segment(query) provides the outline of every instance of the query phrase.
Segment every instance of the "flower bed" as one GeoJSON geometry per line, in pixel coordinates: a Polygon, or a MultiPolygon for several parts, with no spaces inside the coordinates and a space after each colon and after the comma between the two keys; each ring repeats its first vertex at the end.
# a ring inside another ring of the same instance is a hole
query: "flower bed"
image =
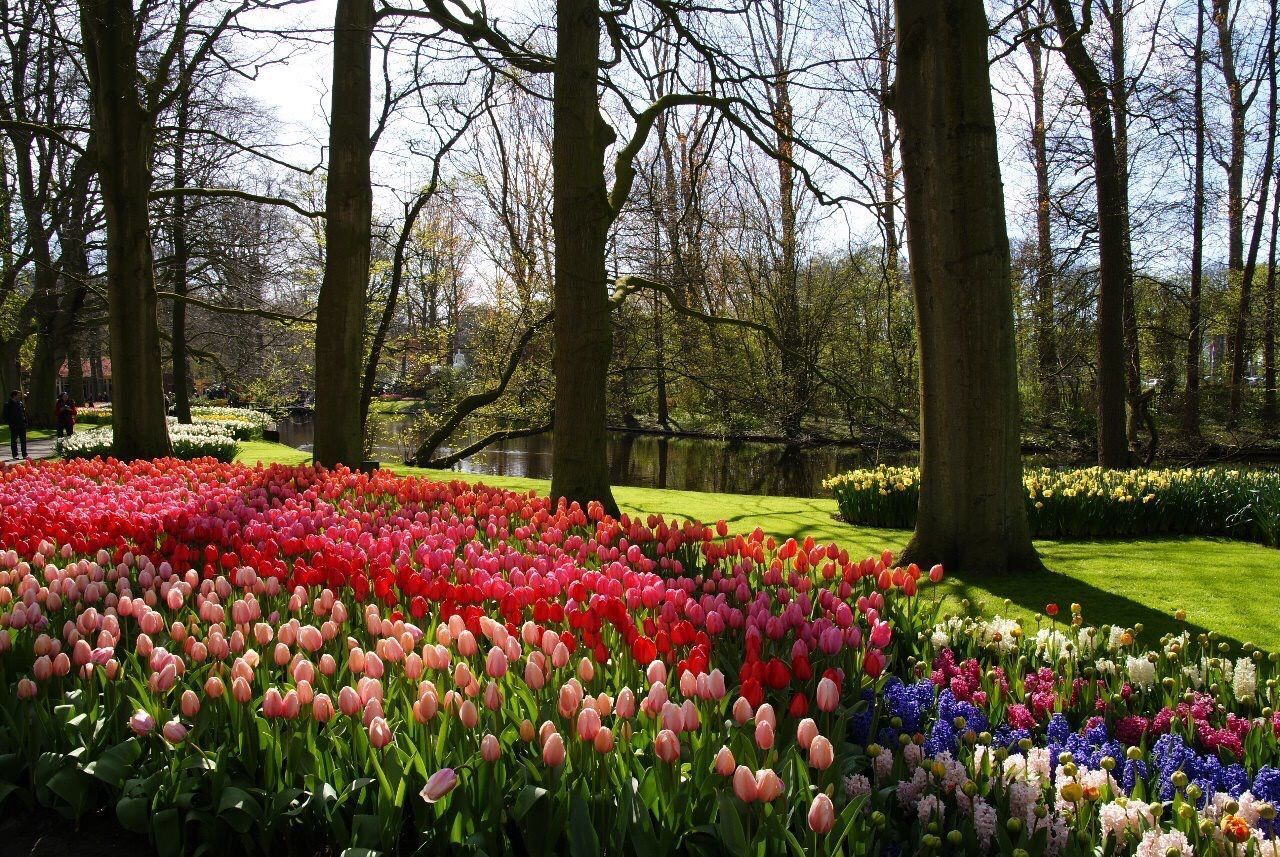
{"type": "MultiPolygon", "coordinates": [[[[168,427],[174,457],[186,460],[211,457],[227,463],[234,459],[238,449],[236,424],[225,424],[221,422],[203,422],[187,425],[178,423],[170,417],[168,427]]],[[[55,448],[60,458],[77,459],[111,456],[113,443],[113,429],[109,425],[77,433],[69,438],[61,438],[56,441],[55,448]]]]}
{"type": "Polygon", "coordinates": [[[274,421],[270,416],[254,409],[219,406],[193,406],[190,412],[196,424],[210,422],[221,425],[231,430],[236,439],[241,440],[261,439],[264,429],[274,421]]]}
{"type": "MultiPolygon", "coordinates": [[[[1280,544],[1280,474],[1274,471],[1209,468],[1106,470],[1094,467],[1081,469],[1034,468],[1026,471],[1027,509],[1033,535],[1039,538],[1084,538],[1168,534],[1221,536],[1273,545],[1280,544]]],[[[824,481],[824,487],[832,490],[843,518],[851,523],[905,529],[914,527],[919,495],[919,468],[883,466],[836,475],[824,481]]]]}
{"type": "Polygon", "coordinates": [[[111,422],[112,416],[112,410],[110,404],[105,406],[85,407],[81,407],[77,409],[76,420],[77,424],[92,425],[103,425],[111,422]]]}
{"type": "Polygon", "coordinates": [[[836,546],[730,534],[727,525],[608,516],[525,494],[394,476],[169,460],[126,464],[98,459],[22,466],[0,472],[0,702],[0,801],[36,801],[74,816],[110,804],[125,827],[148,834],[162,853],[306,852],[318,845],[387,854],[476,850],[538,853],[1173,853],[1274,854],[1274,803],[1280,799],[1274,659],[1183,636],[1146,653],[1133,629],[1086,628],[1078,615],[1025,628],[1007,620],[940,616],[928,588],[943,572],[894,567],[890,555],[856,559],[836,546]]]}

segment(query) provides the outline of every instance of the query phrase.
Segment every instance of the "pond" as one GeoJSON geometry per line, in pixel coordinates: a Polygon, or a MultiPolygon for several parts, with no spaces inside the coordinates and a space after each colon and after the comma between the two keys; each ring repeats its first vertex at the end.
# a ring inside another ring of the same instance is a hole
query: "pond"
{"type": "MultiPolygon", "coordinates": [[[[902,456],[880,456],[858,448],[841,446],[797,447],[771,443],[732,442],[611,432],[609,439],[610,481],[615,485],[663,488],[709,492],[810,497],[830,496],[822,486],[823,479],[835,473],[877,463],[902,463],[902,456]]],[[[497,443],[453,466],[455,472],[546,479],[551,477],[551,434],[497,443]]],[[[385,461],[402,461],[415,450],[418,438],[408,419],[393,417],[373,417],[375,458],[385,461]]],[[[313,427],[310,420],[298,419],[280,422],[281,442],[308,451],[312,445],[313,427]]]]}

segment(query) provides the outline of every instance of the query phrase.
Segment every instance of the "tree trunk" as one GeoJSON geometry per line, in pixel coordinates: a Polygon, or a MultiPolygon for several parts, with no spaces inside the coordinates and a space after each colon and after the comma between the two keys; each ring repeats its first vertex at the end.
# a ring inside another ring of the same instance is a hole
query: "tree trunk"
{"type": "Polygon", "coordinates": [[[1271,229],[1268,262],[1268,271],[1264,294],[1264,335],[1263,348],[1264,370],[1264,391],[1262,417],[1264,427],[1273,431],[1279,421],[1277,409],[1275,328],[1276,320],[1277,240],[1280,229],[1280,187],[1276,187],[1273,198],[1271,216],[1271,229]]]}
{"type": "MultiPolygon", "coordinates": [[[[1036,185],[1036,224],[1037,230],[1035,318],[1037,365],[1046,417],[1059,409],[1061,401],[1058,374],[1057,334],[1055,322],[1055,291],[1050,209],[1051,204],[1045,109],[1045,94],[1046,74],[1043,44],[1038,36],[1031,36],[1025,42],[1031,66],[1031,80],[1033,108],[1032,147],[1036,185]]],[[[1024,15],[1023,21],[1024,29],[1030,29],[1032,21],[1024,15]]]]}
{"type": "Polygon", "coordinates": [[[92,133],[99,160],[99,177],[106,218],[108,320],[112,377],[114,455],[125,460],[166,456],[171,452],[165,416],[161,355],[148,202],[151,185],[150,160],[154,118],[147,115],[140,103],[135,85],[139,74],[136,24],[130,0],[80,0],[81,24],[91,92],[92,133]]]}
{"type": "Polygon", "coordinates": [[[176,192],[173,201],[171,236],[173,245],[173,291],[178,297],[173,303],[171,317],[171,368],[174,399],[175,415],[179,423],[189,424],[193,422],[189,392],[191,387],[188,357],[186,326],[187,303],[183,299],[188,293],[188,268],[190,251],[187,239],[185,195],[181,192],[186,186],[186,132],[189,110],[189,95],[185,88],[178,99],[177,132],[174,151],[174,171],[173,182],[176,192]]]}
{"type": "Polygon", "coordinates": [[[89,348],[90,388],[90,401],[102,400],[106,392],[106,385],[105,374],[102,359],[99,331],[94,330],[90,335],[89,348]]]}
{"type": "Polygon", "coordinates": [[[1128,84],[1126,67],[1125,20],[1127,13],[1123,0],[1116,0],[1107,16],[1111,32],[1111,54],[1112,64],[1110,84],[1118,181],[1121,196],[1120,203],[1124,281],[1123,301],[1126,393],[1127,405],[1126,435],[1130,448],[1135,450],[1143,418],[1140,348],[1133,274],[1129,196],[1130,175],[1128,143],[1128,84]]]}
{"type": "Polygon", "coordinates": [[[1248,351],[1247,323],[1249,318],[1251,297],[1262,233],[1266,218],[1268,201],[1276,154],[1277,116],[1276,61],[1276,1],[1272,0],[1267,55],[1270,61],[1268,110],[1265,133],[1266,144],[1262,164],[1259,194],[1249,244],[1240,279],[1240,296],[1233,347],[1232,380],[1229,419],[1233,423],[1240,415],[1248,351]]]}
{"type": "Polygon", "coordinates": [[[553,103],[553,218],[555,253],[554,293],[554,359],[555,389],[551,495],[584,505],[597,500],[613,515],[619,510],[610,489],[607,457],[606,384],[612,346],[606,262],[607,236],[612,217],[604,177],[604,156],[615,135],[599,112],[597,75],[599,66],[600,17],[597,0],[557,0],[557,43],[553,103]]]}
{"type": "Polygon", "coordinates": [[[1125,211],[1121,169],[1115,143],[1107,87],[1085,45],[1069,0],[1050,0],[1066,61],[1083,93],[1088,111],[1095,166],[1099,254],[1097,313],[1097,340],[1098,462],[1103,468],[1122,468],[1130,465],[1126,418],[1126,365],[1124,298],[1129,265],[1125,252],[1125,211]]]}
{"type": "Polygon", "coordinates": [[[1195,55],[1194,112],[1194,177],[1192,227],[1192,253],[1189,292],[1186,367],[1186,385],[1183,416],[1183,430],[1191,439],[1200,438],[1200,362],[1203,349],[1201,323],[1205,195],[1204,176],[1205,155],[1204,72],[1204,0],[1197,0],[1197,25],[1195,55]]]}
{"type": "Polygon", "coordinates": [[[1227,90],[1230,121],[1230,136],[1227,168],[1228,276],[1229,284],[1240,289],[1237,310],[1228,341],[1228,348],[1232,360],[1229,379],[1228,426],[1234,425],[1239,415],[1243,375],[1244,343],[1247,332],[1249,284],[1244,282],[1244,167],[1246,139],[1243,86],[1235,62],[1232,0],[1212,0],[1213,15],[1218,37],[1222,71],[1227,90]]]}
{"type": "Polygon", "coordinates": [[[772,61],[772,118],[779,157],[776,162],[778,173],[779,225],[775,307],[780,344],[779,365],[784,395],[781,425],[783,436],[790,441],[798,440],[802,434],[803,419],[810,395],[807,382],[808,370],[803,358],[804,336],[799,289],[797,218],[794,157],[794,118],[790,91],[783,0],[773,0],[774,39],[769,48],[772,61]]]}
{"type": "Polygon", "coordinates": [[[338,0],[334,29],[333,86],[330,125],[330,164],[326,192],[325,267],[316,316],[314,459],[328,468],[340,464],[355,466],[363,459],[363,433],[361,421],[361,375],[371,242],[370,107],[372,29],[374,18],[372,0],[338,0]]]}
{"type": "Polygon", "coordinates": [[[988,27],[981,0],[945,0],[931,4],[898,0],[898,72],[895,109],[900,129],[910,263],[920,343],[920,445],[921,487],[916,529],[902,560],[928,564],[940,562],[956,570],[993,574],[1041,568],[1027,525],[1020,450],[1020,426],[1009,251],[986,47],[988,27]]]}
{"type": "Polygon", "coordinates": [[[73,336],[67,350],[67,373],[66,391],[77,405],[84,401],[83,357],[78,338],[73,336]]]}

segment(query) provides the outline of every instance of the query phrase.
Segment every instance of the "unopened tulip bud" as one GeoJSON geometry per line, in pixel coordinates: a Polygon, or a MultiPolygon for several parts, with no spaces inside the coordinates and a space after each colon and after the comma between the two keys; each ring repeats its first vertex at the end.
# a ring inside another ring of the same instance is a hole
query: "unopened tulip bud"
{"type": "Polygon", "coordinates": [[[736,767],[736,763],[731,750],[727,746],[723,746],[718,752],[715,759],[714,768],[717,773],[723,777],[729,777],[734,774],[736,767]]]}
{"type": "Polygon", "coordinates": [[[825,793],[819,793],[814,799],[808,812],[807,818],[810,829],[820,835],[830,832],[834,826],[835,820],[835,813],[832,801],[825,793]]]}
{"type": "Polygon", "coordinates": [[[671,764],[678,760],[680,755],[680,744],[678,736],[672,730],[662,729],[656,737],[654,745],[656,754],[661,761],[671,764]]]}
{"type": "Polygon", "coordinates": [[[420,793],[423,800],[428,803],[434,803],[438,801],[454,789],[459,781],[456,772],[450,768],[444,768],[431,776],[420,793]]]}
{"type": "Polygon", "coordinates": [[[818,735],[813,740],[809,748],[809,755],[810,765],[817,770],[826,770],[834,761],[834,749],[829,739],[824,736],[818,735]]]}
{"type": "Polygon", "coordinates": [[[482,757],[486,762],[493,763],[499,760],[501,752],[500,742],[496,736],[492,734],[488,734],[482,739],[481,746],[481,753],[482,757]]]}
{"type": "Polygon", "coordinates": [[[545,764],[550,767],[559,767],[564,764],[566,753],[563,741],[558,732],[551,732],[544,741],[542,751],[542,757],[545,764]]]}

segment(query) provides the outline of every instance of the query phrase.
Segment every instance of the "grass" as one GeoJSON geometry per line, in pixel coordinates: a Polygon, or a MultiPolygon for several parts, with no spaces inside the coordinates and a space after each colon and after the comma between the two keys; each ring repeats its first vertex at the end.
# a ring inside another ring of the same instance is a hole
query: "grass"
{"type": "Polygon", "coordinates": [[[370,412],[374,414],[391,415],[399,415],[417,412],[425,406],[425,402],[420,399],[380,400],[376,398],[370,402],[370,412]]]}
{"type": "MultiPolygon", "coordinates": [[[[27,431],[27,437],[28,441],[53,437],[53,430],[29,428],[27,431]]],[[[0,444],[8,445],[11,439],[11,434],[7,424],[0,423],[0,444]]]]}
{"type": "MultiPolygon", "coordinates": [[[[1171,615],[1178,607],[1186,610],[1190,630],[1213,630],[1235,641],[1250,641],[1272,651],[1280,649],[1280,551],[1256,544],[1208,538],[1167,537],[1131,540],[1040,541],[1036,544],[1050,572],[1036,576],[967,574],[949,576],[942,587],[954,611],[962,598],[982,604],[984,612],[1030,618],[1050,602],[1083,604],[1085,620],[1093,624],[1143,625],[1148,642],[1182,627],[1171,615]]],[[[614,496],[625,512],[714,521],[724,518],[736,532],[758,527],[779,538],[813,536],[817,541],[836,541],[857,556],[902,549],[910,535],[909,531],[855,526],[834,520],[835,500],[722,494],[617,486],[614,496]]],[[[547,493],[549,481],[514,477],[466,476],[460,473],[391,465],[393,472],[442,480],[466,479],[513,490],[547,493]]],[[[238,461],[295,464],[310,460],[308,454],[279,444],[257,441],[242,443],[238,461]]]]}

